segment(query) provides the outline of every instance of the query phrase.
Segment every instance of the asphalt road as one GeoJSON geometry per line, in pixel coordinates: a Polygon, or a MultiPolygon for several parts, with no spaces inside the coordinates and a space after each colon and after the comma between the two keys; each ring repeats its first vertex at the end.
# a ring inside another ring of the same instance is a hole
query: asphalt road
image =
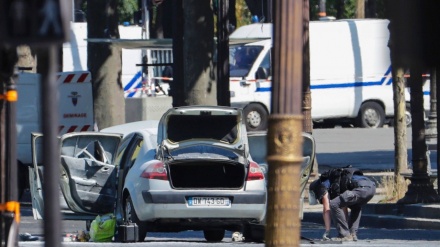
{"type": "MultiPolygon", "coordinates": [[[[314,129],[313,132],[316,142],[317,159],[320,171],[332,167],[338,167],[348,165],[352,165],[365,171],[371,171],[375,172],[386,171],[390,171],[394,169],[394,128],[369,129],[351,128],[335,128],[333,129],[314,129]]],[[[411,129],[407,129],[408,164],[411,168],[412,153],[411,134],[411,129]]],[[[437,170],[437,151],[431,150],[429,155],[431,164],[431,169],[437,170]]]]}

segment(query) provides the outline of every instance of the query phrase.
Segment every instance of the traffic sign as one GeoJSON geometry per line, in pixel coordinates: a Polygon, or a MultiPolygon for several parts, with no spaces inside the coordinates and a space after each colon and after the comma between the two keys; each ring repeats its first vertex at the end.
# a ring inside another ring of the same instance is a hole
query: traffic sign
{"type": "Polygon", "coordinates": [[[55,43],[62,43],[67,41],[69,32],[68,23],[70,19],[68,15],[70,13],[68,9],[67,1],[53,0],[0,0],[0,43],[4,43],[16,45],[25,44],[47,45],[55,43]]]}

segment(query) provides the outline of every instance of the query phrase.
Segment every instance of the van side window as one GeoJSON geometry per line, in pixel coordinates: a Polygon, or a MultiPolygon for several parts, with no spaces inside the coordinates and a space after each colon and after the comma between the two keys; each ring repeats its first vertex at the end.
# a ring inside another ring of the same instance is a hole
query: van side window
{"type": "Polygon", "coordinates": [[[261,63],[258,68],[257,72],[256,73],[256,79],[269,79],[271,76],[271,50],[269,50],[264,57],[261,63]]]}

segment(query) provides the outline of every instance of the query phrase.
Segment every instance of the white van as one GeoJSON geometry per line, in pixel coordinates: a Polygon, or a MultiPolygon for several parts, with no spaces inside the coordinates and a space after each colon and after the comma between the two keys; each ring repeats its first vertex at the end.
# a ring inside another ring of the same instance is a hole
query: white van
{"type": "MultiPolygon", "coordinates": [[[[387,44],[389,39],[388,20],[370,19],[360,19],[358,20],[319,21],[310,21],[310,71],[312,102],[312,118],[314,122],[322,122],[331,121],[335,122],[348,121],[358,127],[375,128],[383,126],[394,114],[394,110],[390,54],[387,44]]],[[[231,65],[230,76],[231,104],[245,108],[244,112],[247,116],[247,127],[251,130],[259,130],[267,128],[267,118],[270,111],[271,83],[271,72],[272,24],[263,24],[259,23],[240,27],[230,35],[230,39],[255,38],[261,38],[266,40],[248,44],[230,47],[230,61],[231,65]],[[234,56],[237,52],[244,53],[249,60],[247,68],[236,69],[234,56]]],[[[406,91],[406,99],[409,103],[409,92],[406,91]]]]}
{"type": "MultiPolygon", "coordinates": [[[[20,178],[20,194],[27,186],[27,179],[28,169],[32,164],[31,133],[36,132],[42,132],[41,81],[41,75],[34,73],[19,73],[16,82],[18,97],[16,106],[17,112],[16,116],[17,142],[17,155],[20,178]]],[[[94,119],[93,100],[91,80],[91,74],[87,71],[76,71],[74,72],[65,72],[57,73],[57,78],[59,97],[58,117],[59,119],[59,135],[71,132],[90,131],[94,131],[94,119]]]]}

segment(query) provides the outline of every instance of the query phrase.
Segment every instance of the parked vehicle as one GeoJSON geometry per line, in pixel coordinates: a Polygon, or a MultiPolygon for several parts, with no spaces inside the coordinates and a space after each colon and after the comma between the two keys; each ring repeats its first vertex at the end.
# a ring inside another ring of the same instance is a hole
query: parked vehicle
{"type": "MultiPolygon", "coordinates": [[[[60,144],[61,154],[60,166],[62,171],[61,180],[61,189],[67,205],[74,215],[79,217],[85,214],[93,215],[114,212],[119,225],[135,223],[139,226],[139,241],[143,241],[148,231],[171,232],[189,230],[203,230],[206,241],[215,242],[223,240],[225,230],[238,231],[252,223],[260,223],[265,217],[267,195],[264,175],[260,167],[249,154],[249,147],[246,128],[242,120],[242,110],[237,108],[213,106],[191,106],[172,108],[164,114],[159,122],[151,121],[136,122],[108,128],[98,133],[93,132],[70,133],[62,136],[60,144]]],[[[45,165],[39,162],[37,145],[34,145],[34,169],[39,171],[45,165]]],[[[41,176],[36,171],[35,192],[41,192],[41,176]]],[[[35,197],[34,216],[35,210],[43,205],[42,198],[35,197]]]]}
{"type": "MultiPolygon", "coordinates": [[[[312,118],[314,122],[351,123],[358,127],[375,128],[381,127],[394,116],[393,97],[390,54],[388,44],[389,37],[388,20],[371,19],[359,20],[311,21],[309,26],[310,36],[310,71],[312,107],[312,118]]],[[[267,126],[267,119],[271,108],[270,104],[272,76],[271,60],[272,36],[272,24],[262,24],[258,23],[240,27],[230,35],[230,40],[248,38],[260,38],[265,40],[242,45],[230,47],[230,60],[231,64],[230,79],[231,101],[232,105],[242,107],[246,117],[248,130],[264,130],[267,126]],[[235,62],[234,57],[236,52],[244,53],[248,62],[248,69],[235,70],[233,66],[235,62]]],[[[405,95],[408,105],[410,97],[408,90],[405,95]]],[[[412,119],[408,114],[408,120],[412,119]]]]}
{"type": "MultiPolygon", "coordinates": [[[[16,82],[18,96],[17,107],[17,121],[16,125],[17,131],[17,154],[19,173],[19,193],[22,194],[25,189],[29,187],[28,182],[28,167],[32,167],[31,142],[31,132],[42,132],[41,79],[41,74],[23,72],[18,74],[16,82]]],[[[59,125],[60,134],[71,132],[84,131],[92,131],[94,128],[94,118],[91,76],[88,71],[73,71],[57,73],[59,109],[58,107],[59,125]]]]}

